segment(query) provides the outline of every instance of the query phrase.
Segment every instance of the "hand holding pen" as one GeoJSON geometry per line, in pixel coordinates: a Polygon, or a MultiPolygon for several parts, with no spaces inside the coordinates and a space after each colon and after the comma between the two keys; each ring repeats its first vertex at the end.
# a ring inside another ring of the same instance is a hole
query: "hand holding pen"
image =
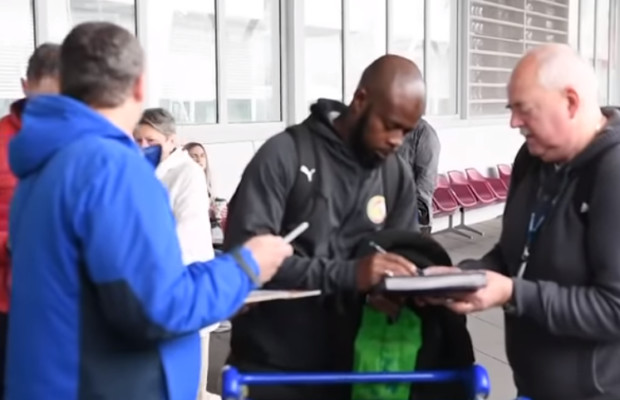
{"type": "Polygon", "coordinates": [[[389,253],[375,244],[371,245],[378,251],[359,260],[357,264],[356,275],[357,286],[360,291],[367,291],[380,282],[386,276],[413,276],[418,275],[416,266],[403,257],[393,253],[389,253]]]}
{"type": "MultiPolygon", "coordinates": [[[[382,247],[373,241],[370,241],[369,244],[372,247],[379,253],[382,254],[388,254],[388,252],[382,247]]],[[[421,276],[425,275],[424,274],[423,270],[422,270],[413,264],[412,265],[414,266],[416,273],[415,275],[421,276]]],[[[387,270],[386,273],[387,276],[394,276],[392,272],[392,271],[387,270]]]]}

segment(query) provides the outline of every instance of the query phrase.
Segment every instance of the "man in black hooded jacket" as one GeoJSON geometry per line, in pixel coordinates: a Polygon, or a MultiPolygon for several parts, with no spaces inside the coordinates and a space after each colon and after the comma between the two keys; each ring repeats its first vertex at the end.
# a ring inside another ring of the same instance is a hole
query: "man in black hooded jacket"
{"type": "MultiPolygon", "coordinates": [[[[230,205],[224,248],[231,248],[259,232],[287,233],[301,222],[308,221],[311,227],[294,242],[296,254],[285,262],[280,272],[266,289],[320,289],[323,296],[308,299],[263,303],[238,316],[233,322],[230,363],[245,371],[325,371],[351,368],[335,357],[338,331],[335,322],[346,301],[341,301],[343,297],[352,298],[369,289],[385,275],[412,275],[416,267],[399,255],[375,253],[360,259],[355,259],[355,248],[375,231],[386,228],[417,230],[415,189],[410,170],[395,154],[406,134],[414,128],[424,111],[425,87],[421,73],[414,63],[400,56],[386,55],[374,61],[364,72],[352,101],[348,106],[336,101],[320,100],[311,107],[311,115],[302,123],[269,139],[258,151],[247,167],[230,205]],[[294,190],[306,190],[309,195],[301,199],[293,194],[294,190]],[[307,165],[307,152],[313,153],[313,165],[307,165]],[[385,173],[387,164],[392,166],[389,174],[385,173]]],[[[250,397],[255,400],[335,399],[334,387],[299,386],[295,387],[250,387],[250,397]]]]}
{"type": "Polygon", "coordinates": [[[506,351],[519,395],[536,400],[618,400],[620,396],[620,247],[620,112],[612,108],[599,108],[596,75],[590,63],[567,45],[547,44],[531,50],[517,64],[508,85],[508,96],[512,126],[521,130],[527,141],[515,158],[510,190],[505,209],[501,236],[496,246],[480,260],[469,260],[460,264],[461,269],[487,269],[487,287],[445,304],[453,310],[464,314],[502,305],[505,311],[506,351]]]}

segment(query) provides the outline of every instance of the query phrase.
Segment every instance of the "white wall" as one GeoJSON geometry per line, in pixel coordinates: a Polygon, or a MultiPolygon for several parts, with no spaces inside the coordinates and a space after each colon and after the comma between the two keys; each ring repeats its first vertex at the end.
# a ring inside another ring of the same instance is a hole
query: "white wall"
{"type": "MultiPolygon", "coordinates": [[[[451,122],[428,119],[436,127],[442,146],[439,168],[439,172],[470,167],[478,168],[485,175],[489,173],[489,169],[499,163],[511,163],[517,151],[523,142],[518,132],[509,128],[507,120],[491,120],[469,121],[458,120],[451,122]]],[[[181,137],[186,141],[198,141],[205,144],[213,171],[215,188],[219,196],[230,199],[241,177],[242,172],[254,153],[270,134],[266,132],[262,133],[256,132],[257,139],[253,140],[251,133],[244,137],[231,138],[227,143],[225,134],[212,136],[201,134],[188,127],[181,127],[181,137]]],[[[274,125],[272,135],[283,129],[274,125]]]]}

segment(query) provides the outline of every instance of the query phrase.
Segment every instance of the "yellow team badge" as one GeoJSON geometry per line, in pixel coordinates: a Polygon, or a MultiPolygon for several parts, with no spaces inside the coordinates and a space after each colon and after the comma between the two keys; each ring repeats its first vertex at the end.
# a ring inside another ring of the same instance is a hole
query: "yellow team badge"
{"type": "Polygon", "coordinates": [[[380,224],[384,222],[386,217],[387,212],[386,205],[385,197],[381,195],[378,195],[371,197],[367,204],[367,209],[366,209],[369,220],[375,224],[380,224]]]}

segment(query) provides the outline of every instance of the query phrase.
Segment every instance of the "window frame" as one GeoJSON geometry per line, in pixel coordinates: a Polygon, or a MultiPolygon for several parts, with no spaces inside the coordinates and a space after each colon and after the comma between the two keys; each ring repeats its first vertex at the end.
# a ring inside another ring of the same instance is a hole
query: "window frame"
{"type": "MultiPolygon", "coordinates": [[[[215,27],[216,115],[216,121],[212,123],[195,123],[178,125],[178,132],[189,141],[197,141],[203,143],[213,143],[234,142],[252,140],[262,140],[285,128],[288,115],[288,87],[287,83],[288,79],[284,79],[287,73],[286,41],[287,19],[286,0],[273,0],[277,2],[279,28],[273,32],[278,34],[278,57],[280,69],[279,84],[280,106],[280,120],[267,122],[258,121],[244,122],[228,122],[228,98],[226,94],[225,58],[224,39],[225,7],[225,0],[214,0],[215,9],[215,27]]],[[[147,5],[154,0],[135,0],[137,9],[138,24],[137,37],[144,47],[149,39],[146,34],[147,14],[147,5]]],[[[147,101],[144,107],[159,107],[159,100],[149,96],[147,91],[147,101]]],[[[147,55],[147,65],[149,60],[147,55]]]]}
{"type": "MultiPolygon", "coordinates": [[[[217,123],[211,124],[180,125],[178,130],[185,139],[208,143],[260,142],[283,130],[289,125],[300,122],[309,114],[305,103],[304,82],[304,49],[303,2],[312,0],[279,0],[280,113],[282,121],[270,122],[227,123],[227,101],[224,97],[225,84],[223,64],[222,33],[223,18],[221,12],[225,6],[225,0],[215,0],[216,19],[216,75],[217,123]]],[[[448,115],[427,115],[427,119],[439,128],[452,128],[494,125],[506,125],[510,115],[486,115],[474,116],[468,115],[469,102],[467,97],[469,80],[468,68],[470,55],[468,29],[470,0],[457,0],[456,10],[452,13],[456,51],[456,60],[451,77],[456,88],[456,113],[448,115]]],[[[583,27],[580,15],[581,2],[590,0],[569,0],[569,44],[579,49],[580,31],[583,27]]],[[[29,0],[33,11],[34,28],[33,32],[35,47],[46,41],[46,19],[40,17],[44,11],[46,0],[29,0]]],[[[134,0],[136,35],[143,45],[149,39],[145,34],[145,26],[150,22],[146,19],[148,2],[144,0],[134,0]]],[[[352,0],[333,0],[342,2],[342,71],[343,75],[341,92],[343,96],[346,78],[348,18],[347,11],[352,0]]],[[[609,47],[613,44],[612,37],[620,36],[620,23],[613,18],[620,10],[620,0],[611,0],[609,47]]],[[[425,71],[428,63],[427,50],[429,44],[428,27],[431,22],[428,3],[432,0],[424,0],[424,55],[425,71]]],[[[386,52],[390,51],[392,16],[394,0],[386,0],[386,52]]],[[[608,68],[607,97],[610,99],[613,70],[608,68]]],[[[157,106],[149,96],[146,106],[157,106]]]]}

